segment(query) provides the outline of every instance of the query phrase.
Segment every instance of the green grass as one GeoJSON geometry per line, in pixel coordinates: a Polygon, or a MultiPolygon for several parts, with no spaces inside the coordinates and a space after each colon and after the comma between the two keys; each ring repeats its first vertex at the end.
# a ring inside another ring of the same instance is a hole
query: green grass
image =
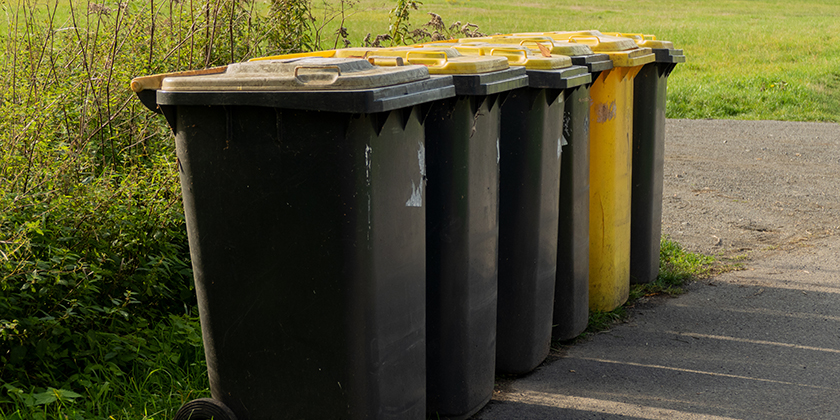
{"type": "MultiPolygon", "coordinates": [[[[810,121],[840,122],[840,8],[834,0],[780,1],[725,0],[716,2],[700,2],[687,0],[651,1],[578,0],[561,2],[538,0],[522,3],[499,0],[426,0],[411,15],[410,23],[416,27],[428,21],[427,12],[438,13],[448,25],[456,20],[478,24],[483,33],[503,33],[550,30],[572,30],[595,29],[605,32],[639,32],[656,35],[660,39],[669,40],[684,51],[688,61],[678,66],[669,79],[668,118],[717,118],[724,119],[810,121]]],[[[368,32],[386,29],[389,2],[367,0],[358,4],[346,25],[354,42],[358,42],[368,32]]]]}
{"type": "MultiPolygon", "coordinates": [[[[669,81],[667,114],[669,118],[816,121],[839,122],[840,118],[840,9],[833,0],[811,0],[795,2],[766,0],[762,1],[726,0],[715,2],[699,2],[687,0],[653,1],[580,0],[559,2],[544,0],[519,3],[502,0],[426,0],[411,12],[409,23],[415,28],[428,22],[428,11],[441,15],[447,24],[458,21],[478,24],[483,33],[503,33],[548,30],[598,29],[604,32],[639,32],[657,35],[659,39],[669,40],[685,51],[688,61],[677,66],[669,81]]],[[[388,33],[389,15],[395,1],[362,0],[356,3],[347,2],[346,26],[352,45],[359,45],[367,33],[374,35],[388,33]]],[[[327,49],[336,45],[334,34],[342,18],[336,15],[340,2],[312,2],[321,41],[320,47],[327,49]]],[[[57,21],[70,27],[68,0],[60,0],[57,21]]],[[[0,17],[0,30],[6,31],[10,6],[5,5],[7,18],[0,17]]],[[[255,10],[268,10],[267,0],[255,0],[255,10]]],[[[167,13],[166,1],[158,1],[160,13],[167,13]]]]}
{"type": "Polygon", "coordinates": [[[0,418],[7,420],[45,420],[50,419],[73,420],[92,419],[115,420],[167,420],[172,418],[180,405],[196,398],[210,397],[209,387],[198,318],[172,315],[168,319],[128,335],[113,335],[102,337],[111,343],[102,342],[100,353],[89,357],[90,362],[64,386],[42,388],[24,387],[9,381],[0,386],[0,418]]]}

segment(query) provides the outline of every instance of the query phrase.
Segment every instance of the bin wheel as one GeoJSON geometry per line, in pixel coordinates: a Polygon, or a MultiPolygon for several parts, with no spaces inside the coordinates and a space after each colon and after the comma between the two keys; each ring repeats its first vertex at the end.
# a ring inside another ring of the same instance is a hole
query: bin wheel
{"type": "Polygon", "coordinates": [[[225,405],[221,402],[211,398],[200,398],[188,402],[180,407],[173,420],[237,420],[235,414],[225,405]]]}

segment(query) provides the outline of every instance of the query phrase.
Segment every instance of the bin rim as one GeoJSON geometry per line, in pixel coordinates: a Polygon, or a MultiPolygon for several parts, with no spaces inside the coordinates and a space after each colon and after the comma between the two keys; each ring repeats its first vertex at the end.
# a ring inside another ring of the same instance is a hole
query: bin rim
{"type": "Polygon", "coordinates": [[[456,92],[452,76],[445,75],[384,87],[355,90],[240,91],[174,91],[160,90],[154,91],[156,104],[161,107],[172,106],[252,106],[296,110],[364,114],[386,112],[406,108],[456,96],[456,92]]]}

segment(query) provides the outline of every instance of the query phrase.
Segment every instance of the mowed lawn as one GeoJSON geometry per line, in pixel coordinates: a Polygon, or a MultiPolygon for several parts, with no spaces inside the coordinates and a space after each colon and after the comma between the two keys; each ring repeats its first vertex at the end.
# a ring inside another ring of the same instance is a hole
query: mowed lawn
{"type": "MultiPolygon", "coordinates": [[[[595,29],[605,32],[621,32],[653,34],[659,39],[673,41],[676,47],[684,50],[689,61],[678,66],[669,80],[668,116],[672,118],[694,118],[759,119],[807,121],[840,121],[840,4],[836,0],[774,1],[727,0],[717,1],[678,0],[662,1],[593,0],[589,1],[526,0],[521,2],[502,0],[426,0],[412,12],[410,23],[417,28],[428,21],[428,11],[441,15],[448,25],[456,21],[475,23],[486,34],[550,30],[576,30],[595,29]]],[[[387,14],[393,3],[380,0],[361,0],[345,24],[354,40],[359,41],[368,33],[384,33],[387,29],[387,14]]]]}
{"type": "MultiPolygon", "coordinates": [[[[678,66],[669,80],[668,117],[676,118],[764,119],[806,121],[840,121],[840,4],[835,0],[780,1],[740,0],[704,1],[680,0],[661,1],[597,0],[586,1],[528,0],[519,3],[503,0],[425,0],[410,12],[410,28],[418,28],[429,20],[429,11],[441,15],[447,25],[457,22],[477,24],[485,34],[535,31],[596,29],[600,31],[653,34],[659,39],[671,41],[685,52],[688,62],[678,66]]],[[[388,14],[396,2],[381,0],[361,0],[355,3],[346,2],[347,17],[344,22],[354,46],[359,45],[365,36],[387,33],[389,22],[388,14]]],[[[324,3],[335,12],[342,4],[336,0],[312,1],[316,26],[322,26],[322,49],[332,48],[340,18],[324,19],[324,3]]],[[[16,0],[1,5],[5,16],[0,15],[0,31],[6,33],[9,19],[14,13],[16,0]]],[[[69,0],[58,0],[57,20],[71,26],[69,0]]],[[[255,10],[268,11],[269,0],[255,0],[255,10]]],[[[168,9],[166,1],[155,1],[155,8],[164,15],[168,9]]],[[[55,1],[40,0],[38,9],[55,8],[55,1]]],[[[84,14],[77,10],[76,21],[84,21],[84,14]]],[[[106,6],[116,2],[109,0],[102,3],[106,6]]],[[[86,5],[76,2],[78,9],[86,5]]]]}

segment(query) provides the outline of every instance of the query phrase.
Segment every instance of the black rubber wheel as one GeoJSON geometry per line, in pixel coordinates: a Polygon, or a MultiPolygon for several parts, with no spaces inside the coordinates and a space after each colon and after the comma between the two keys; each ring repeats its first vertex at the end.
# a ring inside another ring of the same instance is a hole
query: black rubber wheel
{"type": "Polygon", "coordinates": [[[211,398],[203,398],[190,401],[180,407],[173,420],[237,420],[235,415],[227,406],[220,402],[211,398]]]}

